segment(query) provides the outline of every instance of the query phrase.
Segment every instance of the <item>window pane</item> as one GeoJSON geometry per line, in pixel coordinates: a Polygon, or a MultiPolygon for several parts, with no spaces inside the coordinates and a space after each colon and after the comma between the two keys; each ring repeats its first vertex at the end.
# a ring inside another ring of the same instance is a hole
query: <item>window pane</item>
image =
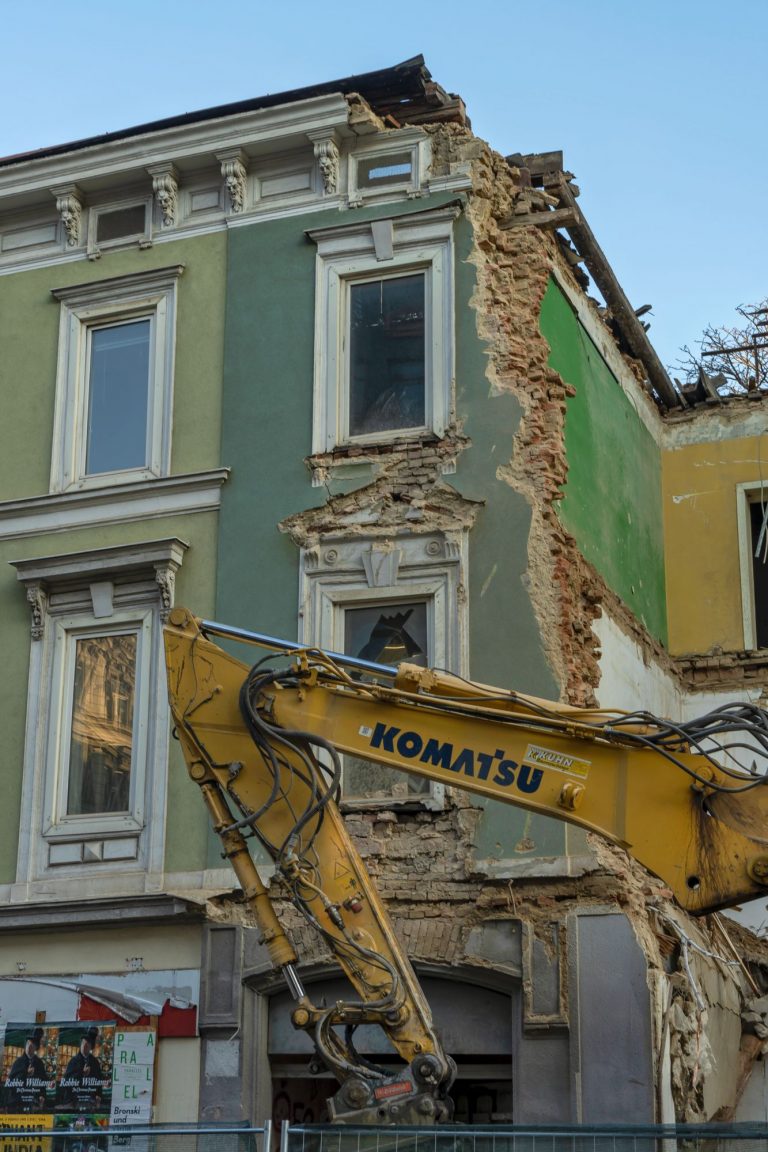
{"type": "Polygon", "coordinates": [[[403,429],[424,427],[426,418],[425,399],[425,274],[417,274],[409,276],[350,285],[350,356],[349,435],[354,436],[403,429]]]}
{"type": "Polygon", "coordinates": [[[135,693],[137,634],[79,638],[76,643],[73,707],[67,802],[67,815],[127,812],[129,804],[133,719],[135,693]]]}
{"type": "Polygon", "coordinates": [[[410,152],[405,152],[385,157],[380,157],[358,162],[358,186],[366,188],[384,185],[408,182],[412,174],[412,161],[410,152]]]}
{"type": "Polygon", "coordinates": [[[88,388],[88,424],[86,474],[92,474],[147,466],[150,333],[151,325],[149,318],[130,323],[91,330],[88,388]]]}
{"type": "Polygon", "coordinates": [[[98,214],[96,237],[97,243],[104,242],[131,236],[144,234],[146,229],[146,207],[144,203],[126,208],[98,214]]]}
{"type": "MultiPolygon", "coordinates": [[[[424,601],[381,607],[346,608],[345,613],[345,653],[381,664],[394,665],[406,662],[426,667],[428,663],[427,607],[424,601]]],[[[343,794],[346,799],[366,799],[393,797],[403,799],[429,793],[429,781],[357,757],[345,756],[344,761],[344,779],[343,794]]]]}

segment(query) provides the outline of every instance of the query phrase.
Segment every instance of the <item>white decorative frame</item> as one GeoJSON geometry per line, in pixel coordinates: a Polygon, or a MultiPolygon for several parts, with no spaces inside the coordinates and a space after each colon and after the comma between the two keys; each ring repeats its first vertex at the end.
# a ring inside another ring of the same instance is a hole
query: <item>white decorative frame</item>
{"type": "Polygon", "coordinates": [[[43,880],[50,893],[58,880],[71,885],[73,877],[100,877],[117,872],[162,873],[165,837],[165,801],[169,719],[162,650],[162,623],[173,602],[175,577],[187,546],[183,541],[171,538],[140,544],[16,562],[17,578],[24,584],[32,616],[32,630],[17,882],[27,887],[43,880]],[[130,807],[126,813],[67,816],[65,812],[72,702],[74,648],[77,638],[128,632],[137,633],[137,667],[130,807]]]}
{"type": "Polygon", "coordinates": [[[736,484],[737,506],[737,521],[740,563],[742,615],[745,650],[755,650],[757,646],[756,627],[754,605],[754,593],[751,519],[749,505],[761,497],[768,504],[768,483],[757,481],[736,484]]]}
{"type": "MultiPolygon", "coordinates": [[[[300,642],[342,652],[344,643],[344,609],[364,607],[395,608],[400,602],[426,601],[431,664],[465,675],[467,671],[467,532],[434,532],[422,535],[410,534],[346,538],[326,536],[315,548],[302,548],[301,558],[300,642]]],[[[434,783],[428,797],[344,801],[365,808],[417,802],[428,807],[443,807],[444,786],[434,783]]]]}
{"type": "Polygon", "coordinates": [[[454,282],[453,225],[459,210],[455,207],[320,230],[307,233],[317,245],[313,454],[324,453],[342,445],[370,444],[423,437],[428,432],[441,437],[452,418],[454,366],[454,282]],[[410,274],[423,271],[426,279],[425,319],[426,323],[425,407],[426,418],[424,427],[350,437],[347,430],[349,286],[356,281],[410,274]]]}
{"type": "Polygon", "coordinates": [[[93,488],[168,475],[170,465],[172,398],[175,345],[176,289],[184,265],[176,265],[145,273],[53,290],[52,294],[61,304],[56,396],[50,489],[52,493],[84,488],[93,488]],[[147,462],[145,467],[89,475],[85,473],[88,401],[87,395],[89,330],[103,324],[126,322],[134,319],[150,319],[151,327],[147,462]]]}
{"type": "Polygon", "coordinates": [[[98,257],[99,251],[151,242],[152,228],[152,198],[140,196],[88,208],[88,227],[87,250],[89,255],[98,257]],[[126,234],[107,241],[97,241],[97,235],[99,218],[104,215],[137,207],[144,207],[144,228],[139,232],[126,234]]]}
{"type": "Polygon", "coordinates": [[[347,189],[348,203],[352,207],[362,204],[366,200],[374,198],[379,199],[394,194],[401,198],[404,191],[409,196],[419,196],[430,161],[430,141],[424,132],[418,129],[406,129],[390,133],[387,139],[377,134],[369,144],[360,143],[350,155],[348,163],[347,189]],[[400,180],[380,184],[360,185],[360,171],[363,166],[369,166],[377,162],[383,167],[392,164],[393,158],[408,154],[410,161],[410,172],[400,180]]]}
{"type": "Polygon", "coordinates": [[[49,843],[50,864],[80,862],[82,842],[93,841],[95,829],[105,840],[104,848],[115,856],[115,846],[109,838],[132,832],[126,854],[128,859],[137,854],[139,836],[145,824],[145,791],[149,721],[149,682],[152,675],[152,641],[155,610],[117,609],[112,605],[106,621],[95,614],[105,592],[111,601],[111,591],[101,581],[89,587],[90,611],[61,616],[52,615],[50,623],[54,634],[51,643],[52,658],[50,703],[45,770],[42,835],[49,843]],[[73,714],[74,664],[77,639],[134,633],[137,637],[136,673],[130,798],[128,812],[98,816],[68,815],[66,811],[69,780],[69,749],[73,714]]]}

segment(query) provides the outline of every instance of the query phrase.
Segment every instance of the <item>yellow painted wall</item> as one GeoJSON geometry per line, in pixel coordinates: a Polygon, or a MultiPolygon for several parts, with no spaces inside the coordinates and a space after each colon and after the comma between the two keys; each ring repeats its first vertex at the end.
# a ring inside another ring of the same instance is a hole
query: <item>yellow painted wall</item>
{"type": "Polygon", "coordinates": [[[156,1074],[154,1123],[176,1123],[197,1122],[198,1117],[200,1063],[200,1040],[193,1038],[166,1038],[159,1043],[156,1074]]]}
{"type": "Polygon", "coordinates": [[[25,975],[62,975],[83,973],[125,973],[127,957],[141,956],[145,970],[192,969],[199,967],[201,950],[201,928],[195,925],[145,928],[135,925],[124,928],[110,926],[103,929],[86,929],[74,932],[53,929],[48,933],[21,933],[0,935],[0,975],[19,975],[18,963],[26,963],[25,975]]]}
{"type": "Polygon", "coordinates": [[[727,651],[744,650],[744,640],[737,510],[737,485],[747,483],[768,482],[768,435],[717,437],[717,425],[711,427],[712,438],[705,442],[689,443],[663,452],[662,461],[666,579],[670,653],[674,655],[710,652],[714,647],[727,651]]]}

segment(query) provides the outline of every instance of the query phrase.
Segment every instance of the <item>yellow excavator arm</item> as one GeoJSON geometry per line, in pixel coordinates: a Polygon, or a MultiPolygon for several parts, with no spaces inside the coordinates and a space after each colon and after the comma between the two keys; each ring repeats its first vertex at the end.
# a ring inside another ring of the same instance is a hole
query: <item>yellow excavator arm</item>
{"type": "Polygon", "coordinates": [[[169,691],[175,729],[186,759],[275,964],[283,972],[296,1001],[292,1022],[312,1034],[319,1056],[342,1083],[330,1106],[335,1120],[358,1123],[429,1123],[450,1118],[448,1092],[455,1070],[433,1030],[429,1007],[336,805],[341,754],[347,753],[579,825],[622,846],[670,887],[681,905],[695,914],[730,906],[768,891],[768,791],[761,771],[742,768],[768,756],[768,715],[753,705],[729,706],[682,727],[647,715],[572,708],[405,664],[394,670],[202,621],[176,607],[164,632],[169,691]],[[304,992],[294,966],[297,959],[247,847],[252,835],[267,849],[292,902],[321,933],[361,1000],[318,1009],[304,992]],[[365,1022],[380,1025],[407,1066],[397,1075],[369,1063],[354,1049],[354,1028],[365,1022]],[[270,647],[279,668],[243,664],[211,641],[214,634],[270,647]]]}

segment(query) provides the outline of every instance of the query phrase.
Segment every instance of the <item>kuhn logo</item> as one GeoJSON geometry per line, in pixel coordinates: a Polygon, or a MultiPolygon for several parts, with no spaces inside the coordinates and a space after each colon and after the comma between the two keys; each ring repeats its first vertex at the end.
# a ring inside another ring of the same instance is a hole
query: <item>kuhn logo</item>
{"type": "Polygon", "coordinates": [[[581,778],[586,778],[592,762],[549,749],[534,745],[529,745],[523,761],[533,765],[538,765],[581,778]]]}
{"type": "Polygon", "coordinates": [[[426,738],[413,730],[405,730],[380,722],[372,729],[365,727],[359,728],[359,734],[367,739],[370,747],[384,751],[405,760],[412,760],[479,780],[487,780],[501,787],[514,787],[524,793],[530,794],[537,791],[543,778],[542,769],[507,758],[505,750],[497,749],[493,752],[484,752],[465,747],[456,747],[452,743],[432,737],[426,738]]]}

